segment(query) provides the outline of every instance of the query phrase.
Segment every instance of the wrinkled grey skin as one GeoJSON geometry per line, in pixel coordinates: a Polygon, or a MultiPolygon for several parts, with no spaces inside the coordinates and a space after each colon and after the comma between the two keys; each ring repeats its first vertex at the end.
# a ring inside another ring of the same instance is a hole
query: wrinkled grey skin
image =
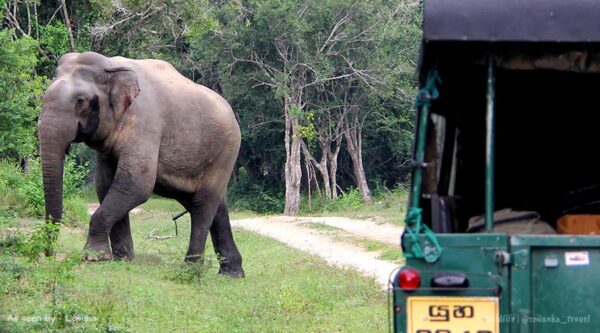
{"type": "Polygon", "coordinates": [[[65,153],[72,142],[84,142],[97,151],[96,188],[101,205],[91,218],[86,246],[88,260],[133,259],[134,251],[128,214],[130,210],[146,201],[153,192],[177,200],[190,212],[192,221],[190,241],[185,261],[194,261],[202,258],[209,229],[217,254],[223,258],[219,273],[235,276],[243,276],[242,259],[233,239],[224,194],[240,147],[240,130],[230,106],[221,96],[209,89],[194,83],[181,75],[168,63],[156,60],[133,60],[120,57],[108,58],[93,52],[65,54],[59,61],[54,80],[43,97],[43,112],[39,121],[39,134],[47,217],[57,220],[62,219],[62,178],[65,153]]]}

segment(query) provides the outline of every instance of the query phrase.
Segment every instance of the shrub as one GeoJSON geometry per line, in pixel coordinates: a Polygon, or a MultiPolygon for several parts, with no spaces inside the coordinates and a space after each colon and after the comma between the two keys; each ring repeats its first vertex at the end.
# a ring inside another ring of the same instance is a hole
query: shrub
{"type": "Polygon", "coordinates": [[[21,191],[18,191],[23,185],[25,181],[25,176],[16,165],[5,161],[0,161],[0,219],[14,217],[17,211],[15,208],[23,207],[25,200],[26,200],[21,191]]]}
{"type": "Polygon", "coordinates": [[[401,216],[407,204],[408,198],[408,191],[404,185],[399,185],[391,190],[384,187],[380,187],[377,192],[374,192],[372,204],[366,204],[362,202],[362,198],[358,189],[352,187],[348,189],[340,196],[336,199],[323,199],[318,197],[318,195],[313,195],[311,203],[311,211],[307,210],[308,202],[302,202],[302,212],[310,214],[317,213],[365,213],[369,212],[376,213],[381,213],[388,210],[399,216],[401,216]]]}
{"type": "Polygon", "coordinates": [[[322,203],[316,202],[315,203],[313,199],[313,211],[322,212],[355,211],[361,208],[363,205],[361,194],[357,188],[351,187],[343,193],[336,199],[326,199],[322,201],[322,203]]]}
{"type": "MultiPolygon", "coordinates": [[[[27,173],[23,173],[17,165],[6,160],[0,160],[0,208],[0,222],[18,216],[24,217],[29,216],[40,218],[44,216],[44,196],[40,160],[34,159],[29,164],[30,168],[27,173]]],[[[63,186],[64,210],[64,221],[68,223],[74,223],[75,221],[87,218],[85,204],[78,197],[80,190],[84,183],[86,175],[86,165],[76,165],[74,158],[67,157],[65,161],[65,168],[63,186]]]]}
{"type": "Polygon", "coordinates": [[[283,194],[272,188],[268,187],[263,184],[254,182],[249,176],[245,168],[240,166],[235,182],[229,187],[227,195],[229,209],[240,211],[252,211],[262,213],[282,212],[285,204],[283,194]]]}
{"type": "Polygon", "coordinates": [[[169,269],[170,273],[168,274],[167,278],[172,281],[183,284],[200,283],[202,282],[204,277],[209,270],[215,267],[218,267],[218,259],[214,257],[204,257],[195,262],[181,262],[179,261],[170,263],[171,268],[169,269]]]}

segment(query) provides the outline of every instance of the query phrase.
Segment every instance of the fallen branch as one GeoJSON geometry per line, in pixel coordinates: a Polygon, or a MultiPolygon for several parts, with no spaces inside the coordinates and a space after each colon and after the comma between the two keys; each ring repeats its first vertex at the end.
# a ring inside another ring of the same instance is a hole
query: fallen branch
{"type": "Polygon", "coordinates": [[[172,236],[157,236],[155,235],[158,230],[159,229],[153,228],[147,237],[156,240],[164,240],[169,239],[174,237],[172,236]]]}

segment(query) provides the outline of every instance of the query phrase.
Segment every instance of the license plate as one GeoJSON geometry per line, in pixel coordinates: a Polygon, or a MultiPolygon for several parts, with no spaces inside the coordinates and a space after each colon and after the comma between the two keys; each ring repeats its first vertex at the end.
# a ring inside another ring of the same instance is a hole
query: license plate
{"type": "Polygon", "coordinates": [[[497,297],[408,297],[407,302],[407,333],[499,333],[499,302],[497,297]]]}

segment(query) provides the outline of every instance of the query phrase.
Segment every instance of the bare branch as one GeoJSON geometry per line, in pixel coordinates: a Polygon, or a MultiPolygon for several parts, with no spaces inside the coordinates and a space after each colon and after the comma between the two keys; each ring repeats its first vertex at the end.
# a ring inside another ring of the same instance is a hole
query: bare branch
{"type": "Polygon", "coordinates": [[[253,63],[259,66],[269,77],[273,77],[274,73],[278,70],[272,66],[270,66],[267,62],[263,60],[263,58],[258,55],[254,50],[251,55],[251,59],[247,60],[244,60],[244,61],[253,63]]]}
{"type": "MultiPolygon", "coordinates": [[[[15,28],[16,30],[24,36],[29,36],[21,27],[19,24],[17,19],[15,15],[16,10],[10,11],[10,10],[6,4],[4,4],[4,7],[6,15],[5,14],[6,19],[11,27],[15,28]]],[[[46,53],[38,44],[36,47],[38,51],[44,58],[48,58],[48,57],[46,53]]]]}
{"type": "Polygon", "coordinates": [[[63,6],[62,3],[61,3],[57,9],[56,9],[51,17],[48,22],[48,25],[50,25],[55,17],[59,11],[61,11],[63,6]]]}
{"type": "Polygon", "coordinates": [[[174,237],[172,236],[158,236],[154,235],[158,232],[158,229],[155,228],[153,229],[152,229],[147,237],[151,239],[158,240],[164,240],[169,239],[174,237]]]}
{"type": "Polygon", "coordinates": [[[138,13],[129,14],[125,8],[118,8],[118,10],[128,15],[124,18],[116,22],[109,26],[97,26],[90,29],[90,34],[94,37],[101,37],[107,35],[116,27],[129,21],[133,19],[137,19],[137,23],[140,23],[152,16],[165,9],[166,5],[163,5],[156,6],[152,6],[148,7],[144,12],[138,13]]]}
{"type": "Polygon", "coordinates": [[[277,85],[269,83],[262,81],[260,81],[260,82],[252,86],[252,88],[256,88],[262,86],[268,86],[273,88],[277,88],[277,85]]]}
{"type": "Polygon", "coordinates": [[[347,12],[338,22],[336,22],[331,31],[328,37],[323,44],[320,49],[319,52],[323,52],[327,46],[328,47],[331,44],[330,48],[334,45],[337,40],[334,37],[334,36],[336,32],[342,24],[343,25],[347,20],[349,16],[347,12]]]}
{"type": "Polygon", "coordinates": [[[26,4],[27,16],[27,35],[31,35],[31,27],[32,29],[31,20],[31,16],[30,9],[28,4],[26,4]]]}
{"type": "Polygon", "coordinates": [[[38,18],[37,5],[38,4],[34,3],[34,14],[36,30],[36,40],[40,41],[39,40],[39,25],[38,18]]]}
{"type": "Polygon", "coordinates": [[[289,51],[287,47],[285,46],[285,42],[282,40],[278,38],[279,39],[276,39],[274,44],[275,44],[276,51],[277,51],[280,57],[284,62],[288,62],[289,61],[288,52],[289,51]]]}
{"type": "MultiPolygon", "coordinates": [[[[159,33],[159,32],[152,30],[144,29],[146,28],[141,28],[140,31],[146,33],[156,35],[160,34],[159,33]]],[[[174,35],[174,39],[178,39],[175,37],[174,35]]],[[[170,46],[172,46],[171,44],[170,46]]]]}
{"type": "Polygon", "coordinates": [[[29,36],[20,26],[20,25],[16,17],[16,13],[13,9],[12,13],[6,4],[5,3],[4,8],[6,14],[6,18],[9,24],[23,35],[25,36],[29,36]]]}
{"type": "Polygon", "coordinates": [[[298,14],[298,18],[302,18],[307,10],[312,3],[312,1],[304,1],[303,4],[304,5],[300,7],[300,10],[298,14]]]}
{"type": "Polygon", "coordinates": [[[349,73],[337,76],[320,79],[313,81],[302,86],[301,87],[302,89],[307,87],[312,86],[316,84],[323,83],[328,81],[332,81],[344,78],[349,77],[354,75],[354,73],[349,73]]]}

